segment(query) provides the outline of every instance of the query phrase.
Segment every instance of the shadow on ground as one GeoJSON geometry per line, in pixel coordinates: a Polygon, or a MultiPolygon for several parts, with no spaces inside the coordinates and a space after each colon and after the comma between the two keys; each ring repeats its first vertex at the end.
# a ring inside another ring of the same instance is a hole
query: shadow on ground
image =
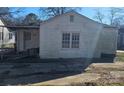
{"type": "Polygon", "coordinates": [[[26,85],[41,82],[49,80],[58,79],[56,78],[61,78],[73,75],[79,74],[85,71],[83,70],[88,67],[91,63],[112,63],[113,61],[114,60],[109,58],[103,59],[92,59],[94,60],[82,58],[78,59],[42,59],[42,60],[38,58],[33,58],[33,57],[31,58],[26,58],[18,60],[11,61],[13,60],[6,61],[2,61],[0,64],[0,85],[26,85]]]}

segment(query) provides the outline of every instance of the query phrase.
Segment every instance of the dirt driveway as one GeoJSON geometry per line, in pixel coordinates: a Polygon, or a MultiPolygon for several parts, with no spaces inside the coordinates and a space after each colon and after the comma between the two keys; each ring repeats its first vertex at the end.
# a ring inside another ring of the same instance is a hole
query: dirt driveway
{"type": "Polygon", "coordinates": [[[24,85],[31,84],[39,82],[43,82],[44,81],[56,79],[56,78],[60,78],[64,77],[78,74],[83,72],[86,67],[91,63],[91,60],[85,59],[47,59],[41,60],[37,58],[26,58],[24,59],[12,61],[6,61],[0,62],[0,85],[24,85]]]}
{"type": "Polygon", "coordinates": [[[84,59],[85,58],[77,59],[41,59],[43,60],[36,58],[23,58],[25,59],[21,59],[12,61],[4,61],[0,62],[0,85],[27,85],[42,82],[50,80],[58,79],[69,76],[77,75],[84,72],[84,69],[88,67],[91,63],[95,61],[96,62],[113,62],[110,60],[101,60],[103,61],[98,60],[84,59]]]}
{"type": "Polygon", "coordinates": [[[76,85],[81,86],[83,85],[88,86],[86,85],[90,86],[89,85],[95,86],[108,85],[106,86],[111,85],[112,87],[112,85],[116,86],[114,85],[124,85],[124,63],[122,62],[117,62],[113,63],[93,63],[87,68],[86,68],[84,73],[77,74],[70,76],[62,78],[60,78],[56,79],[43,82],[35,83],[36,84],[32,84],[30,85],[40,86],[38,85],[42,86],[47,85],[51,86],[50,85],[54,86],[59,85],[63,86],[67,85],[71,86],[70,85],[78,86],[76,85]]]}

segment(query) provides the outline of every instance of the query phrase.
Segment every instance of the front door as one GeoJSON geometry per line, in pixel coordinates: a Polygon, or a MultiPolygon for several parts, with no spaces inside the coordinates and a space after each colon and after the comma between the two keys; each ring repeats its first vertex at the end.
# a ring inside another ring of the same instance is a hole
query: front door
{"type": "Polygon", "coordinates": [[[24,50],[28,49],[29,47],[30,49],[31,44],[30,46],[31,42],[31,32],[25,31],[24,31],[24,50]]]}

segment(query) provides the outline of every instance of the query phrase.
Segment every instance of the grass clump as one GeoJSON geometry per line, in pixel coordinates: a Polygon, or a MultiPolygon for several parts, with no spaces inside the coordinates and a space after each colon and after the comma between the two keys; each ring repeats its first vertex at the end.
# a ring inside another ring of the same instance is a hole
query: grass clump
{"type": "Polygon", "coordinates": [[[124,52],[117,52],[116,57],[117,60],[115,61],[119,61],[124,62],[124,52]]]}

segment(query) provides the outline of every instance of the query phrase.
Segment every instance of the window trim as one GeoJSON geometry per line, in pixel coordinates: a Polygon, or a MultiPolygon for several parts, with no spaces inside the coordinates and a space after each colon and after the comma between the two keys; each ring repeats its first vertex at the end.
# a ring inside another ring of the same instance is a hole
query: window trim
{"type": "Polygon", "coordinates": [[[10,41],[13,37],[13,33],[9,32],[9,39],[10,41]],[[10,39],[10,37],[11,37],[11,38],[10,39]]]}
{"type": "Polygon", "coordinates": [[[70,40],[71,40],[71,34],[67,32],[66,33],[62,33],[62,48],[70,48],[70,42],[71,42],[70,40]],[[64,34],[67,35],[68,33],[69,37],[66,36],[64,36],[64,34]],[[68,40],[64,40],[65,38],[68,38],[68,40]],[[66,46],[68,46],[68,47],[66,47],[66,46]],[[66,42],[66,43],[65,43],[66,42]],[[67,45],[66,44],[67,44],[67,45]],[[64,47],[65,46],[65,47],[64,47]]]}
{"type": "Polygon", "coordinates": [[[80,32],[62,32],[61,37],[62,35],[61,39],[61,48],[64,49],[80,49],[80,37],[80,32]],[[63,42],[62,38],[63,40],[63,33],[69,33],[70,35],[70,39],[69,48],[64,48],[62,47],[63,45],[62,40],[63,42]],[[72,48],[72,34],[74,34],[75,33],[79,34],[79,41],[78,45],[79,47],[77,48],[72,48]]]}
{"type": "Polygon", "coordinates": [[[72,33],[72,36],[71,36],[71,48],[75,49],[74,48],[80,48],[80,33],[72,33]],[[76,36],[75,34],[77,34],[78,37],[78,40],[76,40],[77,37],[76,36]],[[75,35],[75,40],[73,40],[73,37],[75,35]],[[73,42],[76,42],[76,43],[73,43],[73,42]],[[78,45],[78,47],[76,47],[78,45]],[[77,43],[77,45],[76,44],[77,43]],[[78,43],[77,43],[78,42],[78,43]],[[74,47],[75,46],[75,47],[74,47]]]}

